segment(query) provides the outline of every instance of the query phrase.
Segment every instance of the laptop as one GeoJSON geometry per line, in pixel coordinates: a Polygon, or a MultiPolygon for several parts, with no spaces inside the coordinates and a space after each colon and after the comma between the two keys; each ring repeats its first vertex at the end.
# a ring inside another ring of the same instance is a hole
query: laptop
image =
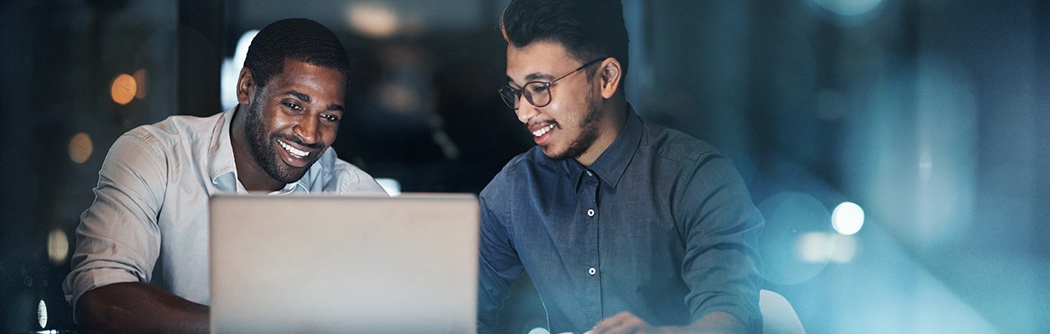
{"type": "Polygon", "coordinates": [[[330,195],[277,195],[217,195],[210,200],[210,304],[212,333],[286,333],[309,332],[364,333],[475,333],[476,314],[479,220],[480,210],[477,198],[471,194],[403,194],[397,197],[330,195]]]}

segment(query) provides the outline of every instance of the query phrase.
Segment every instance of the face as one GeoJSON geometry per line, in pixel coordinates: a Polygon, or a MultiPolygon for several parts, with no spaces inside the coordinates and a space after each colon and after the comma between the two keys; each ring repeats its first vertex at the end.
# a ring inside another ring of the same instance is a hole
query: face
{"type": "Polygon", "coordinates": [[[265,86],[256,88],[247,109],[245,132],[248,146],[253,159],[268,175],[284,184],[298,181],[335,140],[340,118],[342,117],[346,83],[344,74],[336,70],[286,59],[282,73],[272,76],[265,86]]]}
{"type": "MultiPolygon", "coordinates": [[[[538,108],[529,103],[525,97],[520,97],[516,112],[519,119],[533,136],[534,141],[548,157],[560,160],[571,158],[578,158],[589,151],[600,134],[599,122],[602,118],[600,89],[592,77],[587,74],[594,69],[588,68],[571,74],[550,86],[551,100],[548,105],[538,108]]],[[[527,82],[534,81],[550,82],[583,65],[580,61],[572,57],[564,47],[558,43],[539,41],[520,48],[509,45],[507,51],[507,67],[508,85],[516,89],[521,89],[527,82]]]]}

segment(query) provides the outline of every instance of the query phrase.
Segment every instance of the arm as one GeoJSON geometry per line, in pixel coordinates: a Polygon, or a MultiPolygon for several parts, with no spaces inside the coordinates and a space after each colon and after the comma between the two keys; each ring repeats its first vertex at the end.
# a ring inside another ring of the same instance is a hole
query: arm
{"type": "Polygon", "coordinates": [[[505,203],[492,203],[488,200],[491,189],[485,188],[480,197],[482,214],[479,256],[479,276],[477,333],[490,333],[494,332],[498,323],[498,311],[503,307],[503,302],[510,294],[510,286],[524,269],[517,254],[510,242],[508,234],[505,228],[498,219],[492,209],[505,207],[505,203]]]}
{"type": "Polygon", "coordinates": [[[673,195],[677,208],[674,213],[676,221],[680,222],[686,244],[686,250],[682,266],[682,278],[691,290],[685,301],[693,313],[694,325],[710,326],[722,324],[732,328],[730,318],[743,325],[739,332],[760,333],[763,327],[758,302],[761,279],[759,273],[760,259],[758,249],[759,236],[764,226],[764,220],[753,203],[743,181],[728,158],[718,153],[703,154],[684,178],[685,185],[680,192],[673,195]]]}
{"type": "Polygon", "coordinates": [[[72,270],[63,285],[67,299],[74,307],[74,317],[85,331],[115,332],[124,331],[147,332],[161,332],[164,325],[176,325],[170,330],[183,330],[185,325],[178,322],[194,320],[207,331],[207,309],[148,285],[160,251],[161,236],[157,221],[167,185],[168,161],[158,139],[139,129],[122,136],[112,146],[99,173],[99,183],[95,190],[96,199],[81,217],[81,223],[77,229],[77,242],[75,252],[71,258],[72,270]]]}
{"type": "Polygon", "coordinates": [[[207,333],[209,329],[209,310],[207,306],[193,303],[148,284],[137,282],[127,282],[107,285],[84,293],[77,302],[78,311],[76,318],[81,330],[86,333],[207,333]]]}

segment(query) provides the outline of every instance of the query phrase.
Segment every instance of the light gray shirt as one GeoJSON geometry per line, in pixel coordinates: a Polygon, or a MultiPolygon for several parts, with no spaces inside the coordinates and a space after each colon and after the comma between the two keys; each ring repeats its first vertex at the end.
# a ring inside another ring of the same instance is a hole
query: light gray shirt
{"type": "MultiPolygon", "coordinates": [[[[75,307],[77,299],[86,291],[118,282],[143,282],[152,284],[192,302],[209,304],[208,199],[215,193],[246,193],[244,186],[238,181],[230,135],[230,124],[236,108],[205,118],[186,116],[172,116],[161,122],[136,128],[119,137],[111,147],[101,169],[94,202],[81,216],[81,223],[76,231],[77,245],[71,260],[72,270],[62,285],[66,299],[75,307]]],[[[288,184],[273,194],[321,192],[344,193],[368,192],[385,195],[380,185],[369,175],[355,166],[338,159],[335,150],[329,148],[298,182],[288,184]]]]}

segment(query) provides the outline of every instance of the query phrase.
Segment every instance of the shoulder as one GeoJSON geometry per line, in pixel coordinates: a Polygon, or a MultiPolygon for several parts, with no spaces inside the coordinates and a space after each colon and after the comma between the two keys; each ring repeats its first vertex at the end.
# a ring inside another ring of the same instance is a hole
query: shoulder
{"type": "Polygon", "coordinates": [[[330,175],[326,183],[325,192],[348,193],[385,193],[385,191],[372,176],[358,167],[337,157],[334,149],[329,148],[324,155],[317,163],[322,164],[331,173],[324,173],[330,175]]]}
{"type": "Polygon", "coordinates": [[[210,138],[215,127],[221,125],[224,114],[220,113],[209,117],[202,117],[179,115],[171,116],[157,123],[142,125],[130,130],[121,136],[118,140],[137,140],[157,149],[171,148],[183,143],[200,143],[202,138],[210,138]]]}
{"type": "MultiPolygon", "coordinates": [[[[543,179],[555,173],[560,164],[546,156],[538,146],[534,146],[529,150],[512,158],[502,169],[486,186],[479,195],[483,208],[491,213],[509,214],[510,208],[509,203],[515,202],[514,198],[521,198],[531,196],[536,192],[532,189],[526,189],[531,186],[535,186],[536,179],[543,179]]],[[[545,181],[550,182],[549,178],[545,181]]]]}
{"type": "Polygon", "coordinates": [[[482,196],[491,195],[513,191],[514,185],[522,180],[530,179],[539,172],[544,171],[551,171],[558,165],[545,155],[540,147],[534,146],[529,150],[512,158],[502,169],[489,183],[482,192],[482,196]]]}
{"type": "Polygon", "coordinates": [[[645,126],[645,134],[642,145],[653,151],[655,155],[663,159],[687,163],[700,163],[710,158],[717,157],[721,157],[721,153],[710,144],[680,131],[647,121],[643,121],[645,126]]]}

